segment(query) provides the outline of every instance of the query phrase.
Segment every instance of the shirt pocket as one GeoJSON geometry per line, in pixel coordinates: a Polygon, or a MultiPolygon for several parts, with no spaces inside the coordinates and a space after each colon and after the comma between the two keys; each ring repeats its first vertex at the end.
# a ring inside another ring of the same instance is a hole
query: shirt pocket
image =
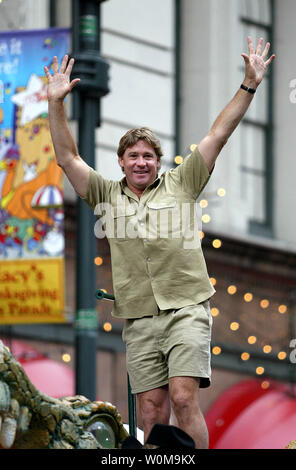
{"type": "Polygon", "coordinates": [[[176,207],[177,201],[176,202],[176,197],[172,196],[170,197],[165,197],[167,198],[160,200],[162,201],[149,201],[147,202],[147,206],[149,209],[156,210],[165,210],[167,209],[176,207]]]}
{"type": "Polygon", "coordinates": [[[112,206],[111,211],[111,221],[113,225],[113,232],[115,240],[120,242],[125,241],[131,238],[137,238],[136,221],[136,216],[135,218],[137,212],[136,207],[132,204],[127,204],[125,205],[112,206]]]}
{"type": "Polygon", "coordinates": [[[148,213],[148,229],[149,235],[153,238],[159,238],[166,239],[174,237],[174,233],[177,231],[179,234],[180,224],[177,222],[180,221],[180,208],[176,198],[177,197],[172,196],[168,197],[164,197],[161,201],[147,201],[148,213]]]}

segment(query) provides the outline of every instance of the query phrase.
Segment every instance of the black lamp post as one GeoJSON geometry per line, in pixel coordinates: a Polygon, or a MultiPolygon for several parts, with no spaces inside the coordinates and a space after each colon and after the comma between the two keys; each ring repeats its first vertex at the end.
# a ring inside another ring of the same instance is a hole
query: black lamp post
{"type": "MultiPolygon", "coordinates": [[[[78,144],[80,154],[89,166],[95,168],[95,130],[100,124],[100,99],[109,92],[108,83],[108,73],[109,65],[100,55],[100,5],[103,0],[72,0],[72,48],[75,61],[72,78],[79,77],[81,80],[79,84],[73,91],[73,118],[79,121],[79,133],[78,144]]],[[[75,341],[76,393],[86,396],[90,400],[96,400],[96,358],[98,327],[95,303],[96,276],[94,260],[96,255],[94,228],[95,219],[93,211],[78,197],[77,206],[76,296],[75,341]]]]}

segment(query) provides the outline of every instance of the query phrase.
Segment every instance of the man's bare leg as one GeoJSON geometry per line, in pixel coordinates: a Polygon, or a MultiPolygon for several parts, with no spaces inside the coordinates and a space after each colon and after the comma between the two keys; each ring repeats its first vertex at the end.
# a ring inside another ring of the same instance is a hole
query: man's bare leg
{"type": "Polygon", "coordinates": [[[191,436],[195,443],[195,447],[201,449],[207,449],[209,444],[208,432],[205,420],[201,411],[199,401],[199,379],[192,377],[174,377],[169,380],[169,393],[174,416],[176,421],[175,425],[184,430],[187,434],[191,436]]]}
{"type": "Polygon", "coordinates": [[[139,408],[141,416],[143,423],[144,439],[145,443],[154,425],[157,423],[168,425],[170,416],[170,404],[169,399],[168,386],[162,386],[164,387],[157,388],[144,392],[137,394],[137,400],[139,404],[139,408]]]}

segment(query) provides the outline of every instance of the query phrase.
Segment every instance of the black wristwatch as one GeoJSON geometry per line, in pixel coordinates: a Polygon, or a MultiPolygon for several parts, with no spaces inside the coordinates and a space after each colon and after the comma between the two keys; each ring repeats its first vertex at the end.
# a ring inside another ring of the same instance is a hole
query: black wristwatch
{"type": "Polygon", "coordinates": [[[250,88],[249,88],[246,86],[242,84],[241,84],[240,88],[250,93],[250,94],[254,94],[256,91],[256,89],[250,88]]]}

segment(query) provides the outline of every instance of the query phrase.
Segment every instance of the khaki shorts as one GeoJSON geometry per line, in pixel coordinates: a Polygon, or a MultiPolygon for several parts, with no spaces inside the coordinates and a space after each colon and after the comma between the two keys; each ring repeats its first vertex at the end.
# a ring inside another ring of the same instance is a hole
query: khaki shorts
{"type": "Polygon", "coordinates": [[[134,394],[150,390],[168,384],[169,378],[179,376],[188,376],[200,378],[200,387],[204,388],[210,385],[211,370],[210,359],[210,349],[212,318],[210,310],[210,304],[208,300],[201,303],[174,310],[160,310],[157,315],[136,319],[126,320],[122,336],[126,344],[126,361],[131,387],[134,394]]]}

